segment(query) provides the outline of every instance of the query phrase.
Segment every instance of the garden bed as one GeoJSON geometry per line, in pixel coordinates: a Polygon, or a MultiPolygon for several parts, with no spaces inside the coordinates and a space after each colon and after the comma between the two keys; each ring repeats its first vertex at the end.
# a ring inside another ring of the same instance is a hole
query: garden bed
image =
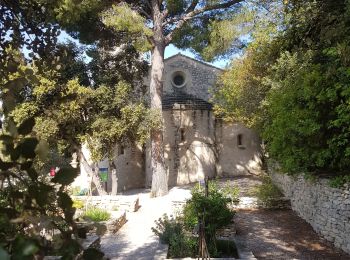
{"type": "MultiPolygon", "coordinates": [[[[93,248],[99,250],[100,248],[100,237],[96,235],[89,235],[85,238],[87,239],[78,239],[81,245],[84,250],[91,248],[93,248]]],[[[43,260],[57,260],[62,259],[62,256],[44,256],[43,260]]]]}
{"type": "MultiPolygon", "coordinates": [[[[239,259],[238,252],[234,241],[233,240],[223,239],[218,239],[217,241],[217,245],[218,253],[220,256],[221,257],[211,258],[212,259],[239,259]]],[[[175,258],[169,257],[168,253],[167,255],[167,259],[198,259],[198,257],[193,257],[195,256],[184,258],[175,258]]],[[[169,247],[168,250],[169,252],[169,247]]]]}
{"type": "MultiPolygon", "coordinates": [[[[221,257],[214,258],[210,258],[210,259],[231,260],[237,259],[238,260],[256,260],[256,259],[252,253],[252,252],[248,250],[243,241],[240,237],[236,236],[236,237],[228,239],[226,238],[221,238],[217,241],[227,242],[229,243],[229,247],[231,247],[233,252],[232,251],[231,255],[226,255],[226,254],[221,257]]],[[[184,260],[189,259],[187,260],[194,259],[199,259],[196,257],[197,258],[192,257],[178,258],[168,258],[169,245],[165,245],[161,247],[162,252],[161,252],[156,256],[160,259],[176,259],[180,260],[180,259],[184,260]]],[[[223,246],[225,247],[225,243],[223,246]]]]}
{"type": "Polygon", "coordinates": [[[93,232],[99,233],[103,230],[102,234],[98,235],[102,235],[107,232],[108,233],[115,233],[127,222],[126,213],[127,212],[116,211],[118,212],[111,212],[111,216],[110,219],[103,221],[99,221],[97,222],[89,220],[77,221],[77,225],[86,230],[86,232],[95,233],[93,232]]]}

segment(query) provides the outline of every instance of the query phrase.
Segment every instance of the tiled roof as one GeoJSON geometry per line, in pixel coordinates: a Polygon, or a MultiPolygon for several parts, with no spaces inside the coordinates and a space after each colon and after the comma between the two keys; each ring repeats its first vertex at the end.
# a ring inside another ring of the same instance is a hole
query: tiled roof
{"type": "Polygon", "coordinates": [[[177,93],[168,94],[164,94],[162,98],[162,106],[163,110],[167,110],[172,109],[174,108],[174,104],[185,105],[185,109],[207,110],[212,110],[212,104],[204,100],[198,98],[192,95],[182,92],[175,92],[177,93]]]}

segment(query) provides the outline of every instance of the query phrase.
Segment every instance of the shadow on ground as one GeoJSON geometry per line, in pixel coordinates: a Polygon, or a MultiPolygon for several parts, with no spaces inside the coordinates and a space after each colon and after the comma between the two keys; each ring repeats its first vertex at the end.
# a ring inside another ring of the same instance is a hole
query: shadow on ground
{"type": "Polygon", "coordinates": [[[343,252],[334,248],[330,243],[320,238],[318,234],[314,232],[311,226],[299,217],[291,210],[239,210],[235,217],[237,233],[245,239],[249,248],[258,259],[269,259],[274,260],[278,259],[285,260],[290,259],[313,260],[350,260],[350,256],[343,252]]]}

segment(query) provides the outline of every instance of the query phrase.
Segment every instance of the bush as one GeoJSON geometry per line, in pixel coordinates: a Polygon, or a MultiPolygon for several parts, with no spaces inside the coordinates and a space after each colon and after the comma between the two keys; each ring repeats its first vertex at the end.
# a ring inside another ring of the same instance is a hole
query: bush
{"type": "Polygon", "coordinates": [[[228,180],[220,190],[225,197],[229,199],[230,199],[232,204],[238,204],[239,202],[239,197],[240,191],[238,186],[232,185],[228,180]]]}
{"type": "Polygon", "coordinates": [[[329,182],[330,186],[334,188],[340,188],[345,185],[343,184],[350,183],[350,175],[342,175],[344,176],[339,176],[332,178],[329,182]]]}
{"type": "Polygon", "coordinates": [[[161,242],[169,245],[172,235],[181,231],[182,227],[180,223],[174,218],[171,215],[170,218],[165,214],[164,213],[163,217],[155,221],[156,225],[156,227],[151,230],[158,236],[159,236],[161,242]]]}
{"type": "Polygon", "coordinates": [[[169,248],[168,257],[178,257],[195,256],[197,246],[197,242],[195,238],[190,237],[190,233],[186,233],[183,225],[180,219],[173,218],[171,215],[170,219],[165,213],[162,218],[159,218],[156,222],[156,227],[151,230],[159,237],[161,242],[164,243],[169,244],[169,248]]]}
{"type": "Polygon", "coordinates": [[[276,185],[274,185],[270,177],[266,175],[263,179],[262,184],[258,186],[253,189],[252,194],[253,195],[257,196],[259,202],[264,205],[269,206],[273,206],[273,204],[275,200],[282,197],[283,195],[276,185]]]}
{"type": "MultiPolygon", "coordinates": [[[[182,214],[176,218],[165,216],[156,221],[156,227],[152,229],[155,234],[159,236],[161,242],[169,244],[169,257],[196,257],[198,250],[198,240],[192,234],[198,232],[198,220],[204,217],[205,223],[205,235],[208,248],[210,255],[214,257],[221,255],[218,251],[215,236],[217,229],[227,225],[230,223],[234,215],[227,205],[231,200],[228,195],[224,195],[215,182],[209,182],[209,188],[208,197],[205,196],[204,189],[196,185],[192,191],[192,198],[186,202],[182,214]]],[[[226,189],[226,192],[230,192],[230,196],[235,196],[237,192],[237,189],[226,189]]]]}
{"type": "Polygon", "coordinates": [[[93,207],[95,208],[90,208],[86,210],[83,217],[87,219],[89,219],[96,222],[105,221],[109,220],[111,216],[109,212],[103,209],[97,208],[93,207]]]}
{"type": "Polygon", "coordinates": [[[211,256],[217,256],[216,238],[215,236],[218,229],[227,225],[231,223],[234,215],[234,212],[229,209],[228,204],[231,200],[224,195],[218,188],[216,182],[209,182],[209,188],[208,197],[205,196],[205,192],[203,188],[196,186],[192,191],[192,198],[188,200],[185,206],[183,213],[184,224],[186,228],[192,230],[198,226],[198,220],[204,217],[205,225],[205,234],[206,240],[208,247],[209,252],[211,256]]]}

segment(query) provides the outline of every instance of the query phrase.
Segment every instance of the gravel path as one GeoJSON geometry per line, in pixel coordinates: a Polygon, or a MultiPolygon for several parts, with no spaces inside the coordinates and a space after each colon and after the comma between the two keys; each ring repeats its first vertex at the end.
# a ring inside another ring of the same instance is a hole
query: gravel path
{"type": "Polygon", "coordinates": [[[248,247],[253,253],[257,259],[286,260],[292,259],[309,260],[349,260],[350,256],[341,251],[334,248],[331,244],[324,240],[313,230],[309,224],[299,217],[291,210],[239,210],[236,214],[235,219],[237,234],[243,238],[246,242],[248,247]]]}
{"type": "Polygon", "coordinates": [[[155,226],[154,221],[166,213],[167,215],[173,214],[176,209],[174,205],[184,202],[188,198],[190,197],[190,191],[189,187],[175,187],[170,190],[168,195],[158,198],[150,198],[150,194],[144,192],[137,195],[139,198],[141,207],[137,212],[127,213],[128,222],[115,234],[107,234],[101,238],[101,249],[109,259],[126,259],[141,260],[156,259],[157,251],[162,249],[164,246],[160,245],[158,237],[153,234],[151,228],[155,226]]]}
{"type": "MultiPolygon", "coordinates": [[[[231,185],[238,185],[240,189],[240,195],[241,201],[237,208],[237,212],[235,218],[237,233],[246,243],[257,259],[286,260],[296,259],[301,260],[350,260],[350,256],[341,251],[336,249],[312,230],[311,226],[299,217],[291,210],[271,210],[253,209],[256,204],[256,198],[251,196],[251,191],[253,187],[261,184],[261,179],[257,176],[246,176],[229,179],[224,179],[220,181],[220,186],[227,182],[231,185]]],[[[139,196],[141,207],[138,212],[126,214],[128,221],[115,235],[105,235],[101,240],[101,250],[111,259],[136,259],[140,260],[157,259],[157,250],[165,247],[159,244],[159,239],[152,233],[151,228],[154,227],[154,221],[166,213],[170,215],[177,211],[176,206],[183,204],[186,199],[190,197],[190,192],[191,186],[185,187],[175,187],[170,190],[168,195],[160,198],[150,198],[148,191],[142,190],[135,191],[125,196],[139,196]]]]}

